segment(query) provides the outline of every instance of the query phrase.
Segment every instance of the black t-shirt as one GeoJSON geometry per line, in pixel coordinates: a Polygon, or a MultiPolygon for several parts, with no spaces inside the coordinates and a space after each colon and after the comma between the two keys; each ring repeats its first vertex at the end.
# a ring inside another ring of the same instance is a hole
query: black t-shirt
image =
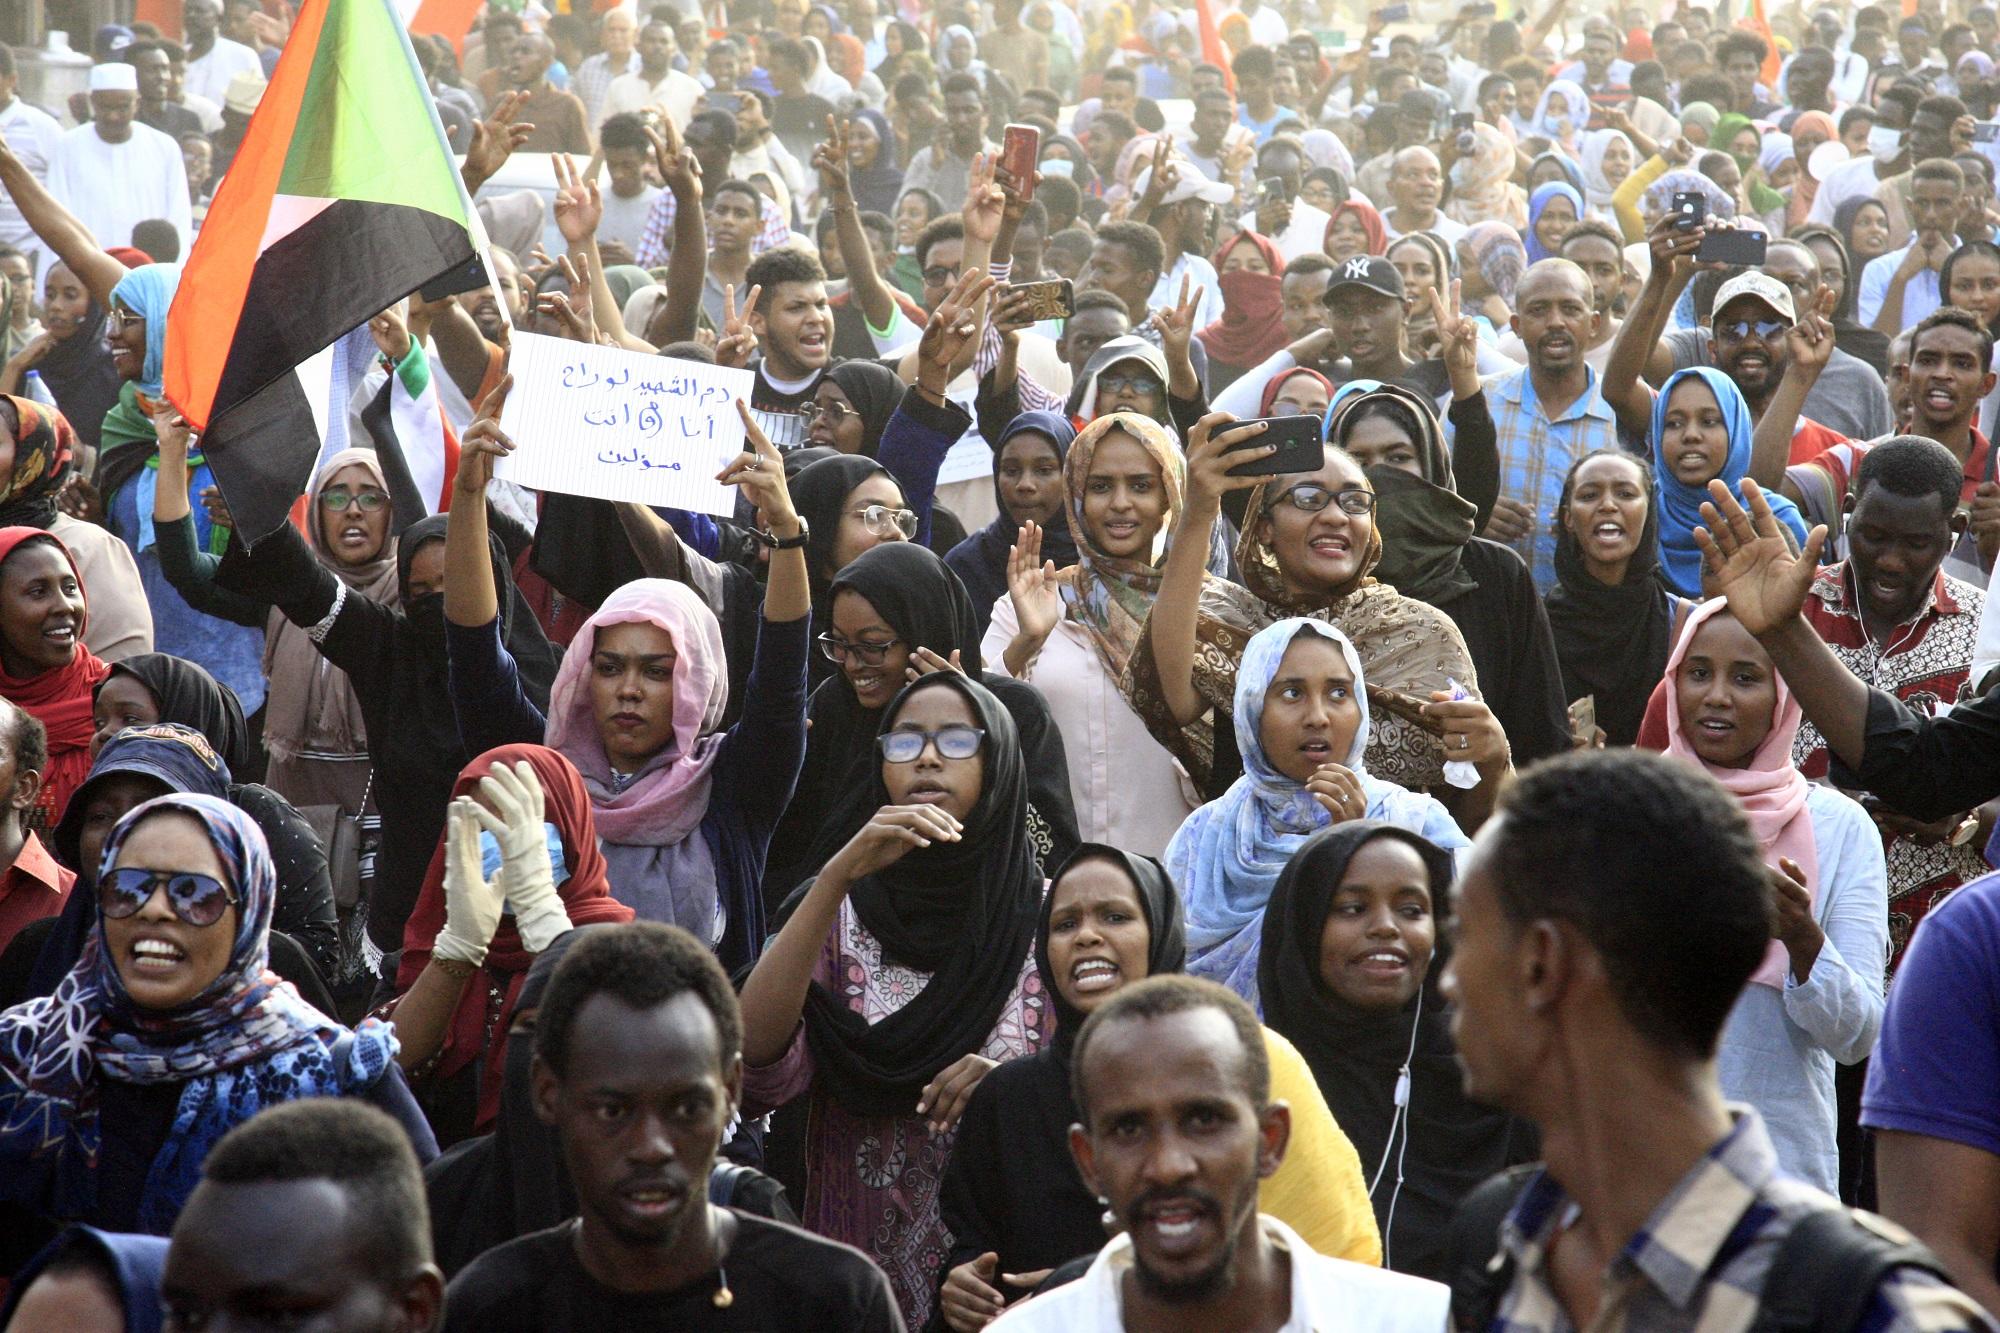
{"type": "Polygon", "coordinates": [[[716,1307],[719,1282],[713,1273],[676,1292],[636,1295],[615,1292],[590,1276],[575,1253],[575,1221],[501,1245],[478,1258],[449,1283],[444,1333],[599,1333],[614,1329],[626,1333],[698,1333],[702,1330],[812,1330],[816,1333],[904,1333],[905,1327],[884,1274],[861,1252],[792,1227],[730,1209],[739,1228],[722,1267],[733,1299],[726,1309],[716,1307]]]}

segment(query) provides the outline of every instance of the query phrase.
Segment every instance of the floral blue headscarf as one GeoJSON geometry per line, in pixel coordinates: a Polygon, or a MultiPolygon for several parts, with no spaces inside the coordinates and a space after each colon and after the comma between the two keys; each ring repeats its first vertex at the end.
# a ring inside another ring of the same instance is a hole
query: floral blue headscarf
{"type": "Polygon", "coordinates": [[[113,288],[112,299],[146,320],[146,353],[137,388],[149,398],[157,398],[163,393],[163,364],[167,317],[182,274],[182,265],[176,264],[149,264],[128,271],[113,288]]]}
{"type": "Polygon", "coordinates": [[[1528,226],[1524,237],[1528,263],[1533,264],[1555,256],[1556,252],[1544,246],[1538,237],[1538,223],[1549,202],[1556,197],[1566,197],[1571,203],[1577,220],[1581,221],[1585,215],[1584,199],[1578,188],[1564,182],[1548,182],[1536,188],[1530,198],[1528,226]]]}
{"type": "Polygon", "coordinates": [[[184,1084],[166,1145],[152,1163],[137,1210],[138,1226],[164,1236],[197,1183],[205,1155],[226,1132],[266,1107],[302,1097],[343,1094],[367,1088],[384,1074],[398,1047],[391,1028],[369,1019],[354,1034],[348,1057],[337,1069],[332,1051],[347,1030],[309,1006],[268,968],[268,942],[278,886],[268,847],[258,826],[234,805],[213,796],[175,793],[140,804],[119,822],[104,846],[99,878],[115,867],[126,839],[147,818],[167,811],[189,816],[201,823],[238,899],[235,935],[226,967],[204,991],[176,1010],[146,1010],[131,1001],[110,954],[101,913],[77,963],[52,995],[0,1012],[0,1197],[60,1220],[85,1216],[96,1206],[95,1172],[102,1141],[99,1084],[106,1079],[134,1085],[184,1084]]]}
{"type": "Polygon", "coordinates": [[[1261,731],[1265,695],[1295,637],[1308,632],[1325,638],[1341,651],[1352,677],[1361,720],[1341,764],[1358,777],[1367,799],[1366,818],[1386,821],[1419,833],[1448,850],[1470,845],[1452,818],[1434,798],[1367,775],[1363,762],[1370,730],[1370,716],[1360,656],[1346,635],[1334,626],[1310,618],[1288,618],[1261,629],[1245,647],[1236,678],[1233,724],[1245,771],[1220,798],[1197,809],[1182,825],[1166,849],[1165,864],[1186,901],[1189,972],[1221,983],[1255,1005],[1263,913],[1280,873],[1306,839],[1332,822],[1329,812],[1301,785],[1277,771],[1263,749],[1261,731]]]}
{"type": "MultiPolygon", "coordinates": [[[[1708,498],[1707,486],[1691,487],[1676,479],[1666,461],[1663,440],[1667,405],[1675,388],[1690,377],[1699,377],[1714,394],[1729,432],[1729,452],[1719,476],[1734,493],[1750,466],[1754,425],[1741,390],[1719,369],[1701,365],[1674,372],[1654,399],[1651,432],[1657,499],[1660,564],[1671,589],[1683,596],[1699,599],[1702,556],[1693,539],[1693,529],[1703,525],[1699,505],[1708,498]]],[[[1803,544],[1808,530],[1794,502],[1774,491],[1765,491],[1772,512],[1803,544]]]]}

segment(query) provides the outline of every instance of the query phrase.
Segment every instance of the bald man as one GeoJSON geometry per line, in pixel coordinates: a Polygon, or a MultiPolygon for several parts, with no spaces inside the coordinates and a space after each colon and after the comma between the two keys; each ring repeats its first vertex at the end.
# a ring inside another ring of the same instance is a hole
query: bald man
{"type": "Polygon", "coordinates": [[[1438,157],[1426,146],[1411,146],[1399,150],[1394,157],[1388,189],[1394,202],[1382,217],[1390,239],[1418,232],[1431,232],[1451,246],[1468,231],[1466,225],[1447,217],[1439,209],[1443,188],[1443,171],[1438,157]]]}
{"type": "Polygon", "coordinates": [[[519,147],[521,151],[588,155],[592,147],[583,103],[573,94],[554,87],[547,75],[556,58],[553,44],[541,34],[525,33],[515,39],[503,63],[481,77],[480,84],[490,109],[504,92],[517,91],[527,93],[515,120],[533,125],[534,131],[519,147]]]}
{"type": "Polygon", "coordinates": [[[1514,547],[1530,564],[1538,590],[1545,593],[1555,581],[1553,519],[1569,469],[1576,460],[1595,450],[1620,446],[1615,415],[1602,398],[1598,377],[1585,358],[1596,320],[1593,287],[1585,270],[1567,259],[1551,258],[1530,266],[1518,283],[1511,327],[1526,349],[1528,365],[1486,381],[1486,398],[1495,422],[1501,474],[1499,500],[1482,536],[1514,547]]]}

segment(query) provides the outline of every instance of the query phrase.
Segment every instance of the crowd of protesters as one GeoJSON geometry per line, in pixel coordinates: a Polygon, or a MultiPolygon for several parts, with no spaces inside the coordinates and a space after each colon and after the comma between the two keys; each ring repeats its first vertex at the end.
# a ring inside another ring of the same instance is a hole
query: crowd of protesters
{"type": "Polygon", "coordinates": [[[22,95],[29,53],[0,46],[0,1253],[0,1329],[1424,1330],[2000,1330],[2000,699],[2000,614],[1985,593],[2000,543],[2000,12],[1992,3],[1651,5],[1098,0],[488,2],[463,40],[410,37],[444,134],[490,245],[485,288],[380,310],[345,449],[320,459],[289,522],[250,542],[165,383],[176,288],[302,8],[291,0],[184,0],[172,17],[76,33],[88,87],[55,106],[22,95]],[[522,488],[494,472],[521,445],[501,427],[517,331],[745,371],[733,518],[522,488]],[[456,469],[420,521],[397,498],[404,448],[364,406],[390,380],[449,424],[456,469]]]}

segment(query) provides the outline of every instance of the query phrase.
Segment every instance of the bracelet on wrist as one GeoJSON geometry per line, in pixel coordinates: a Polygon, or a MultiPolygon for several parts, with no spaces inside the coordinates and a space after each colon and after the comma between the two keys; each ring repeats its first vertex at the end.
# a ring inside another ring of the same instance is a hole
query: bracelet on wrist
{"type": "Polygon", "coordinates": [[[447,976],[459,981],[463,981],[471,977],[478,969],[478,965],[466,961],[441,958],[434,954],[429,962],[447,976]]]}

